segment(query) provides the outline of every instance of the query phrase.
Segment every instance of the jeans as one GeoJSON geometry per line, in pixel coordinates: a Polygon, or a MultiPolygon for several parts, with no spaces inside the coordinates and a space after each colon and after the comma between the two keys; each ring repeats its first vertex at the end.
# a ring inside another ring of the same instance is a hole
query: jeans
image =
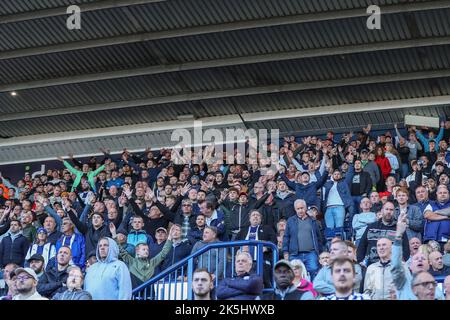
{"type": "Polygon", "coordinates": [[[325,214],[325,221],[326,227],[330,229],[341,228],[344,226],[345,214],[345,207],[343,206],[333,206],[331,207],[327,207],[325,214]]]}
{"type": "Polygon", "coordinates": [[[362,197],[363,196],[352,196],[353,204],[353,210],[352,217],[354,214],[358,214],[360,211],[360,204],[362,197]]]}
{"type": "Polygon", "coordinates": [[[401,178],[406,178],[408,176],[409,168],[408,163],[402,163],[400,168],[401,172],[401,178]]]}
{"type": "Polygon", "coordinates": [[[297,259],[301,260],[304,263],[307,270],[310,275],[311,279],[310,280],[312,281],[316,275],[319,269],[318,254],[314,251],[310,251],[312,252],[299,252],[298,254],[294,255],[289,255],[289,261],[291,261],[297,259]]]}

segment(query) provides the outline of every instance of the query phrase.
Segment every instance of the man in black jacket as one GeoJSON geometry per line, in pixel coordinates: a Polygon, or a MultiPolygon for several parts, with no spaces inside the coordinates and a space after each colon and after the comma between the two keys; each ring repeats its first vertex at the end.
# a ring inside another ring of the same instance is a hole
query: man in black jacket
{"type": "Polygon", "coordinates": [[[249,203],[248,198],[248,194],[245,192],[241,192],[239,196],[239,204],[234,205],[231,209],[231,232],[232,234],[231,241],[234,241],[242,228],[246,228],[249,224],[249,214],[253,209],[258,210],[265,202],[271,193],[268,193],[259,199],[253,202],[249,203]]]}
{"type": "MultiPolygon", "coordinates": [[[[367,266],[378,261],[379,259],[376,246],[377,241],[382,238],[386,238],[394,241],[396,229],[396,223],[394,217],[395,206],[392,202],[388,201],[383,206],[381,210],[382,214],[382,218],[374,223],[368,225],[361,239],[357,249],[357,262],[363,262],[367,257],[367,266]]],[[[404,261],[408,260],[410,255],[408,239],[405,233],[402,240],[403,254],[404,261]]]]}
{"type": "Polygon", "coordinates": [[[64,291],[68,275],[67,270],[72,257],[70,247],[62,246],[59,250],[56,257],[57,261],[57,265],[49,264],[43,276],[39,280],[37,287],[37,291],[42,295],[49,298],[53,297],[55,293],[64,291]]]}
{"type": "Polygon", "coordinates": [[[264,294],[255,300],[314,300],[313,294],[309,291],[301,291],[292,283],[295,277],[294,272],[292,266],[288,260],[281,260],[276,263],[275,267],[274,278],[276,286],[273,292],[264,294]]]}
{"type": "Polygon", "coordinates": [[[0,266],[3,268],[6,264],[10,263],[14,263],[20,266],[24,266],[25,259],[29,246],[29,242],[22,234],[21,228],[22,230],[21,224],[19,220],[10,220],[10,228],[6,235],[0,243],[0,266]]]}
{"type": "MultiPolygon", "coordinates": [[[[262,225],[262,214],[257,210],[252,210],[249,215],[250,215],[250,226],[241,229],[236,238],[236,240],[253,240],[268,241],[277,244],[277,240],[276,235],[272,227],[262,225]]],[[[271,256],[269,252],[268,248],[265,248],[264,257],[264,264],[263,275],[264,283],[265,287],[271,287],[271,271],[272,267],[271,262],[271,256]]],[[[256,247],[252,247],[248,248],[248,249],[254,261],[254,265],[256,265],[257,257],[256,247]]]]}
{"type": "Polygon", "coordinates": [[[68,209],[67,212],[69,217],[76,227],[80,233],[85,234],[85,245],[86,247],[85,252],[90,252],[96,250],[98,242],[101,238],[110,237],[111,235],[108,227],[105,223],[104,217],[102,212],[93,212],[91,222],[88,221],[87,212],[89,212],[90,206],[88,203],[81,217],[82,221],[78,218],[73,208],[68,209]]]}
{"type": "Polygon", "coordinates": [[[354,165],[354,172],[352,180],[350,184],[351,195],[354,203],[354,208],[355,214],[359,212],[360,203],[362,198],[368,196],[371,190],[372,186],[372,181],[369,173],[363,171],[362,164],[361,160],[355,160],[354,165]]]}

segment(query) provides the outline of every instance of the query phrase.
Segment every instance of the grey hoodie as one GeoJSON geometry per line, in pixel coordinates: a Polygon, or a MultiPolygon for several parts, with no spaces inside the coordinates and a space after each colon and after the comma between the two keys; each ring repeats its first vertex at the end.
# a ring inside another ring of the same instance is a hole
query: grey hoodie
{"type": "Polygon", "coordinates": [[[93,300],[131,300],[132,286],[130,273],[125,263],[118,260],[119,248],[115,241],[111,238],[107,238],[109,244],[109,248],[107,256],[104,260],[100,259],[99,248],[100,240],[97,246],[96,254],[98,262],[93,265],[87,270],[84,287],[92,296],[93,300]]]}

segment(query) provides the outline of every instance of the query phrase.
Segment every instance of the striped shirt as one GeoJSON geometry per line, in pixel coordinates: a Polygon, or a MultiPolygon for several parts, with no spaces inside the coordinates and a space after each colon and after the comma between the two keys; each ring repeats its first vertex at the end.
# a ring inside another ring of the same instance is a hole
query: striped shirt
{"type": "Polygon", "coordinates": [[[352,293],[352,294],[346,297],[336,297],[336,295],[334,294],[324,297],[320,298],[320,300],[371,300],[370,296],[369,296],[365,294],[356,293],[352,293]]]}

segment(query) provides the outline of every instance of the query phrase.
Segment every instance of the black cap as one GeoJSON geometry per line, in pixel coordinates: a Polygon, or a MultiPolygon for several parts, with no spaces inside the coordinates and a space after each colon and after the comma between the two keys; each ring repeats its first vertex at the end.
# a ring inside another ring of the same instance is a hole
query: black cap
{"type": "Polygon", "coordinates": [[[128,236],[128,232],[123,228],[119,228],[116,233],[118,234],[120,233],[126,236],[128,236]]]}
{"type": "Polygon", "coordinates": [[[96,250],[92,250],[92,252],[91,250],[87,256],[87,260],[88,259],[92,257],[96,257],[96,250]]]}
{"type": "Polygon", "coordinates": [[[45,261],[44,257],[40,254],[36,254],[38,253],[34,254],[26,261],[30,262],[34,260],[45,262],[45,261]]]}

